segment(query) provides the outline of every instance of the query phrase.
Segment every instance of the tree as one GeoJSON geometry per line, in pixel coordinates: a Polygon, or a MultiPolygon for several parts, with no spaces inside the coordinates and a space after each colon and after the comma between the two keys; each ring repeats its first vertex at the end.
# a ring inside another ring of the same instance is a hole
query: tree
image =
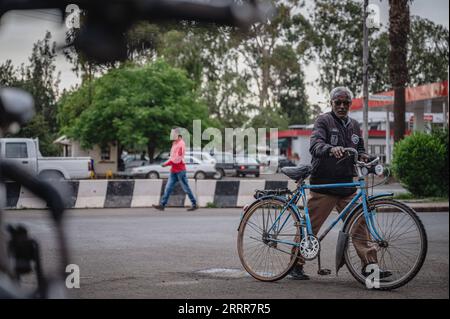
{"type": "MultiPolygon", "coordinates": [[[[311,57],[310,35],[312,28],[306,18],[300,13],[300,9],[304,7],[304,1],[298,0],[291,0],[287,1],[272,1],[273,6],[277,9],[277,13],[269,22],[254,25],[247,34],[237,33],[233,35],[238,43],[237,49],[245,65],[245,69],[241,73],[245,72],[251,75],[252,85],[256,90],[257,94],[252,98],[256,100],[260,113],[265,108],[272,108],[275,112],[280,106],[280,100],[286,101],[286,90],[280,89],[278,85],[289,84],[291,89],[302,91],[303,82],[300,76],[295,82],[290,75],[280,82],[279,76],[281,71],[289,69],[290,72],[301,72],[299,61],[306,63],[311,57]],[[286,46],[290,46],[291,50],[286,50],[286,46]],[[292,87],[298,83],[300,87],[292,87]]],[[[305,103],[304,108],[310,107],[305,103]]]]}
{"type": "Polygon", "coordinates": [[[272,64],[276,75],[276,84],[274,87],[274,94],[277,98],[279,104],[282,111],[286,116],[289,124],[305,124],[309,122],[310,115],[311,112],[306,92],[304,74],[297,56],[291,45],[279,45],[274,51],[272,64]]]}
{"type": "Polygon", "coordinates": [[[57,155],[59,152],[59,147],[52,142],[57,138],[58,127],[56,121],[56,101],[58,97],[59,74],[55,75],[56,71],[55,63],[56,55],[56,43],[51,41],[51,33],[47,31],[43,39],[38,41],[34,44],[28,65],[23,65],[19,68],[15,68],[9,60],[0,66],[0,85],[15,86],[23,89],[27,91],[33,96],[36,113],[35,117],[28,124],[24,126],[20,132],[14,135],[7,135],[10,137],[18,137],[39,138],[40,142],[40,150],[45,155],[57,155]]]}
{"type": "Polygon", "coordinates": [[[165,58],[171,65],[186,70],[188,76],[195,84],[205,102],[208,106],[210,116],[220,121],[223,127],[241,127],[248,121],[252,106],[247,102],[251,93],[248,84],[250,78],[247,74],[240,72],[241,66],[235,48],[236,44],[232,40],[230,35],[233,29],[228,27],[207,27],[193,23],[184,23],[178,28],[167,31],[162,37],[162,43],[159,49],[159,54],[165,58]]]}
{"type": "Polygon", "coordinates": [[[352,0],[319,0],[315,2],[313,21],[314,31],[313,37],[315,50],[319,61],[319,84],[321,88],[327,92],[331,91],[335,86],[347,86],[350,90],[356,94],[361,91],[363,43],[363,8],[359,3],[352,0]]]}
{"type": "Polygon", "coordinates": [[[10,59],[9,59],[4,62],[4,63],[0,64],[0,87],[3,86],[15,86],[19,80],[18,80],[17,76],[16,71],[10,59]]]}
{"type": "Polygon", "coordinates": [[[410,23],[409,0],[389,0],[390,9],[389,12],[389,37],[390,43],[389,70],[392,87],[394,90],[394,140],[397,142],[404,138],[405,130],[405,112],[406,106],[405,91],[405,87],[408,81],[408,75],[407,56],[408,48],[407,43],[410,30],[410,23]]]}
{"type": "Polygon", "coordinates": [[[428,83],[438,82],[446,80],[448,76],[449,56],[449,31],[441,25],[438,25],[426,19],[421,18],[417,16],[413,16],[411,22],[411,31],[408,38],[408,59],[409,85],[420,85],[428,83]]]}
{"type": "Polygon", "coordinates": [[[82,147],[89,148],[96,144],[101,145],[117,142],[121,145],[136,148],[146,148],[151,159],[157,148],[164,149],[169,147],[169,132],[172,127],[177,126],[191,128],[193,119],[202,119],[207,126],[210,122],[206,106],[200,102],[192,81],[188,79],[182,70],[170,67],[164,60],[159,60],[139,68],[134,65],[124,65],[119,68],[111,70],[106,74],[94,80],[93,84],[95,92],[91,104],[86,104],[85,86],[67,95],[60,101],[58,118],[66,135],[81,142],[82,147]],[[79,103],[85,103],[81,108],[79,103]]]}

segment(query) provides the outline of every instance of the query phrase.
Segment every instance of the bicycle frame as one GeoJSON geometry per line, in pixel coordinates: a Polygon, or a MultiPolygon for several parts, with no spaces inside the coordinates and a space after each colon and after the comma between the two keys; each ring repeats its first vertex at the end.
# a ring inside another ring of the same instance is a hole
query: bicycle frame
{"type": "MultiPolygon", "coordinates": [[[[303,199],[304,209],[304,216],[306,223],[306,230],[308,235],[314,235],[312,229],[307,202],[306,190],[348,187],[357,187],[358,191],[349,204],[340,212],[338,216],[322,234],[319,238],[320,242],[324,239],[331,229],[335,227],[337,223],[345,218],[350,218],[355,212],[351,210],[361,199],[365,219],[369,232],[376,241],[382,241],[383,239],[378,233],[374,225],[373,214],[368,211],[368,198],[364,179],[359,179],[357,182],[313,185],[302,183],[290,200],[283,208],[281,212],[277,217],[267,232],[269,235],[272,230],[280,231],[289,219],[289,214],[284,220],[280,228],[277,227],[282,219],[282,217],[287,209],[291,207],[300,220],[302,220],[300,212],[297,204],[300,199],[303,199]]],[[[299,243],[271,238],[271,241],[287,244],[298,247],[299,243]]]]}

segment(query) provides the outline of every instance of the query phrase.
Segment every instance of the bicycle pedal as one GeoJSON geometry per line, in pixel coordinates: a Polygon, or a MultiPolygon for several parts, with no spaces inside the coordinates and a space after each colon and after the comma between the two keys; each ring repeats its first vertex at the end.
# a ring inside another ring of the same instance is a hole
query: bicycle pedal
{"type": "Polygon", "coordinates": [[[318,274],[322,276],[329,275],[331,274],[331,270],[329,269],[320,269],[319,271],[318,269],[318,274]]]}

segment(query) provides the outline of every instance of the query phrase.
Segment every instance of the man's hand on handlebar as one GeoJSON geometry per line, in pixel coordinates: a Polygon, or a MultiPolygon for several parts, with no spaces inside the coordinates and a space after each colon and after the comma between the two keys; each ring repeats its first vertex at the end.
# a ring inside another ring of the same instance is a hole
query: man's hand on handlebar
{"type": "Polygon", "coordinates": [[[340,159],[345,156],[345,151],[344,147],[338,146],[337,146],[330,149],[330,155],[336,157],[334,158],[340,159]]]}

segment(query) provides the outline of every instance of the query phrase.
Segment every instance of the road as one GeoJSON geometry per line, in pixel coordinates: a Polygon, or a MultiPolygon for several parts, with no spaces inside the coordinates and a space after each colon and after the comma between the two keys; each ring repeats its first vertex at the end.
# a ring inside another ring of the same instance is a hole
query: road
{"type": "MultiPolygon", "coordinates": [[[[72,262],[80,266],[81,279],[80,288],[70,290],[70,297],[79,298],[250,298],[400,298],[449,298],[449,213],[432,213],[420,214],[429,236],[429,250],[425,264],[418,276],[406,286],[391,292],[369,291],[355,281],[345,268],[341,270],[337,278],[334,274],[323,277],[317,275],[316,262],[307,263],[306,270],[313,278],[309,281],[297,281],[287,278],[274,283],[259,282],[246,274],[241,267],[236,248],[237,227],[241,212],[237,209],[201,209],[195,212],[188,212],[183,209],[168,209],[164,212],[158,212],[152,209],[87,209],[68,211],[66,227],[72,250],[72,262]]],[[[46,269],[52,269],[57,254],[53,240],[52,225],[48,221],[44,211],[25,210],[21,211],[7,211],[5,219],[10,222],[19,222],[28,226],[31,232],[41,243],[46,269]]],[[[323,242],[323,262],[325,267],[334,269],[334,244],[337,233],[337,228],[323,242]]]]}

